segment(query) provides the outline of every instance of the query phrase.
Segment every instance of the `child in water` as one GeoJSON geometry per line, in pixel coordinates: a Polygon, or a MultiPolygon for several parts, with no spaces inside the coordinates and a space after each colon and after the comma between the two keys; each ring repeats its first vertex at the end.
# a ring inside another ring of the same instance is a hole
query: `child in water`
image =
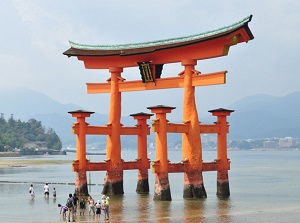
{"type": "Polygon", "coordinates": [[[99,218],[100,220],[101,209],[101,205],[100,200],[98,200],[95,206],[96,206],[96,218],[99,218]]]}
{"type": "Polygon", "coordinates": [[[85,205],[86,203],[83,197],[80,202],[80,217],[81,215],[84,216],[85,208],[86,208],[85,205]]]}
{"type": "Polygon", "coordinates": [[[53,198],[56,198],[56,190],[57,189],[53,188],[53,198]]]}
{"type": "Polygon", "coordinates": [[[35,195],[34,191],[32,183],[29,189],[30,196],[32,200],[35,198],[35,195]]]}

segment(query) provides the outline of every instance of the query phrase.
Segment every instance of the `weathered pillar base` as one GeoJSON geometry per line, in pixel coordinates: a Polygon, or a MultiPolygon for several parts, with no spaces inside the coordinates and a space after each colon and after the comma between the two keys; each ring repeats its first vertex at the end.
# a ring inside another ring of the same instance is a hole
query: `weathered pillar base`
{"type": "Polygon", "coordinates": [[[188,199],[194,199],[207,198],[207,195],[203,184],[195,186],[196,185],[190,184],[188,185],[184,185],[184,187],[183,198],[188,199]]]}
{"type": "Polygon", "coordinates": [[[218,171],[217,176],[217,194],[216,192],[217,197],[224,198],[228,198],[230,195],[229,184],[228,171],[218,171]]]}
{"type": "Polygon", "coordinates": [[[86,173],[85,169],[84,171],[81,170],[76,173],[76,179],[75,188],[75,192],[77,196],[87,196],[89,195],[88,191],[87,180],[86,173]]]}
{"type": "Polygon", "coordinates": [[[172,200],[171,195],[170,186],[168,178],[160,178],[156,175],[155,181],[155,185],[154,194],[153,200],[164,201],[170,201],[172,200]]]}
{"type": "Polygon", "coordinates": [[[108,182],[106,181],[103,188],[102,193],[103,194],[109,195],[113,195],[124,194],[123,187],[123,179],[122,181],[114,182],[108,182]]]}
{"type": "Polygon", "coordinates": [[[222,182],[222,183],[218,181],[217,182],[217,194],[216,192],[217,197],[223,198],[227,198],[230,197],[229,182],[222,182]]]}
{"type": "Polygon", "coordinates": [[[111,195],[115,195],[124,194],[123,185],[123,172],[117,173],[116,172],[112,173],[111,173],[107,171],[107,173],[105,183],[102,192],[102,194],[111,195]],[[115,176],[112,176],[113,175],[115,176]]]}
{"type": "Polygon", "coordinates": [[[194,172],[186,173],[184,175],[184,185],[183,198],[188,199],[196,199],[207,198],[207,195],[203,182],[202,172],[196,171],[192,171],[194,172]]]}
{"type": "Polygon", "coordinates": [[[149,192],[149,183],[148,178],[146,179],[139,179],[137,183],[136,193],[137,192],[139,194],[148,194],[149,192]]]}

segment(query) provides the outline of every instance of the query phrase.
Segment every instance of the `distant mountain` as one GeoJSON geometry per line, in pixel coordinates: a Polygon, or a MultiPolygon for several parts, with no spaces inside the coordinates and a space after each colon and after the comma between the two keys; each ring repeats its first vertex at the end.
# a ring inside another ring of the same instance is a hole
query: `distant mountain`
{"type": "MultiPolygon", "coordinates": [[[[42,93],[28,89],[24,88],[20,89],[9,90],[5,89],[0,89],[0,113],[4,113],[5,118],[8,119],[12,113],[14,118],[26,121],[32,118],[42,122],[42,125],[47,128],[51,127],[58,135],[64,145],[75,145],[75,135],[72,134],[72,125],[77,120],[68,113],[70,111],[82,109],[80,106],[72,104],[62,104],[42,93]]],[[[86,119],[90,125],[105,125],[108,121],[108,115],[100,114],[92,114],[91,117],[86,119]]],[[[106,139],[106,136],[87,136],[87,143],[93,143],[106,139]]],[[[122,124],[127,125],[135,125],[135,122],[132,117],[122,117],[122,124]]]]}
{"type": "Polygon", "coordinates": [[[229,137],[235,139],[259,138],[270,137],[285,137],[289,136],[297,138],[300,138],[300,120],[299,116],[300,112],[300,92],[295,92],[282,97],[278,97],[262,94],[246,97],[228,107],[236,111],[229,117],[230,127],[230,132],[229,137]]]}
{"type": "MultiPolygon", "coordinates": [[[[299,116],[300,112],[300,92],[295,92],[283,97],[278,97],[262,94],[246,97],[225,108],[236,110],[228,118],[230,126],[230,132],[227,139],[241,139],[271,137],[284,137],[288,136],[300,138],[300,120],[299,116]]],[[[63,145],[75,145],[75,137],[72,133],[71,125],[76,121],[68,112],[74,110],[83,109],[75,104],[62,104],[54,100],[45,94],[27,89],[5,90],[0,90],[0,113],[4,113],[6,120],[13,114],[15,119],[19,119],[26,121],[31,118],[41,121],[46,128],[53,128],[62,141],[63,145]]],[[[94,114],[86,121],[91,125],[105,125],[108,121],[108,114],[94,114]]],[[[106,136],[87,136],[87,143],[106,142],[106,136]]],[[[127,126],[133,126],[137,123],[131,116],[124,116],[121,123],[127,126]]],[[[181,137],[176,134],[168,134],[168,141],[181,141],[181,137]]],[[[215,117],[210,116],[201,120],[201,123],[211,123],[215,121],[215,117]]],[[[126,137],[128,144],[133,140],[126,137]]],[[[122,137],[122,144],[125,137],[122,137]]],[[[152,133],[150,137],[154,138],[152,133]]]]}
{"type": "Polygon", "coordinates": [[[28,89],[24,88],[21,88],[12,90],[6,89],[0,89],[0,112],[5,114],[8,119],[12,113],[15,118],[20,118],[21,120],[26,119],[30,116],[38,115],[43,114],[48,114],[61,113],[66,111],[70,111],[80,109],[80,107],[76,105],[72,104],[62,104],[56,101],[50,97],[42,93],[28,89]]]}

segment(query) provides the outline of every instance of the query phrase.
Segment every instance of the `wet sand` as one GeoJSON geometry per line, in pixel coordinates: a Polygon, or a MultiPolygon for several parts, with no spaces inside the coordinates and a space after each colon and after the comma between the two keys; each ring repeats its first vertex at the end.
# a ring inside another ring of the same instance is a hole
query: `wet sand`
{"type": "Polygon", "coordinates": [[[18,168],[34,166],[42,166],[57,165],[72,164],[73,161],[69,160],[23,160],[17,159],[19,160],[1,160],[0,163],[0,168],[18,168]]]}
{"type": "MultiPolygon", "coordinates": [[[[110,212],[110,220],[104,220],[104,215],[102,211],[101,215],[100,220],[93,215],[88,215],[88,212],[86,210],[85,216],[76,215],[76,222],[86,222],[84,223],[93,222],[122,222],[126,223],[131,222],[143,222],[147,223],[162,222],[209,222],[213,223],[218,222],[257,222],[262,223],[267,221],[264,220],[266,219],[270,220],[266,222],[281,223],[285,221],[288,222],[297,222],[295,221],[299,216],[299,208],[294,206],[295,207],[289,207],[277,208],[273,209],[271,208],[260,211],[256,210],[226,214],[222,214],[210,213],[212,214],[191,213],[188,217],[184,215],[165,216],[157,217],[159,216],[154,216],[146,218],[124,218],[124,213],[120,213],[116,211],[110,212]],[[249,221],[249,219],[253,219],[249,221]]],[[[46,223],[44,222],[52,223],[67,222],[68,217],[65,219],[61,219],[57,221],[32,221],[32,223],[46,223]]]]}

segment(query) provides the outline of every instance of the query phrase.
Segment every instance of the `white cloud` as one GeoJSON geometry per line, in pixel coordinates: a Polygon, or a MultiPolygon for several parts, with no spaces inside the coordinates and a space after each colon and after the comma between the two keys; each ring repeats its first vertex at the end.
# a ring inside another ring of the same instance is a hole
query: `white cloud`
{"type": "Polygon", "coordinates": [[[22,87],[25,82],[26,84],[26,72],[28,71],[28,67],[25,61],[21,58],[15,55],[8,54],[2,55],[4,54],[0,54],[0,58],[1,64],[5,64],[6,65],[1,67],[1,73],[0,78],[1,76],[0,87],[3,88],[11,88],[22,87]]]}

